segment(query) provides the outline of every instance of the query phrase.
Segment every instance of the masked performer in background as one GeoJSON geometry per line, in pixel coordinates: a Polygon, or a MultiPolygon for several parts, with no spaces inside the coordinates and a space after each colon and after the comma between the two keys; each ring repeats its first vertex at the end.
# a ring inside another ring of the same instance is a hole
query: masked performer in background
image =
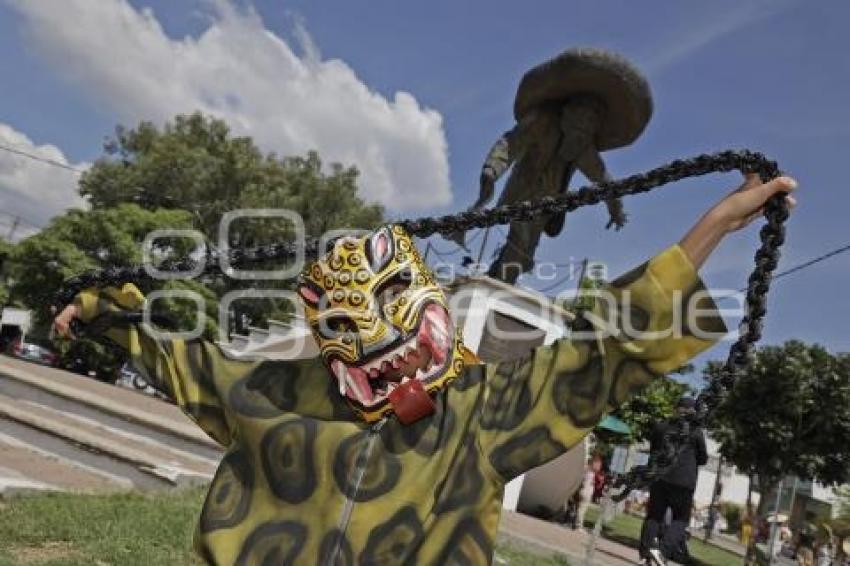
{"type": "MultiPolygon", "coordinates": [[[[599,300],[598,319],[629,322],[613,329],[591,321],[592,335],[537,348],[519,361],[485,366],[464,346],[447,309],[447,301],[412,242],[399,226],[385,226],[367,237],[338,239],[327,255],[304,270],[298,288],[321,355],[310,360],[248,362],[228,359],[217,346],[200,340],[161,340],[136,325],[109,328],[104,335],[127,349],[136,365],[169,394],[198,425],[227,449],[202,509],[195,540],[198,551],[212,564],[486,564],[491,561],[504,487],[511,479],[558,456],[579,442],[605,415],[657,377],[679,367],[711,343],[702,333],[724,331],[711,299],[688,300],[703,288],[696,271],[724,236],[753,220],[770,195],[793,188],[785,177],[763,185],[752,175],[740,190],[727,197],[705,215],[681,241],[609,285],[617,312],[606,312],[599,300]]],[[[73,318],[89,323],[122,311],[144,309],[144,298],[133,285],[85,291],[55,319],[56,329],[66,335],[73,318]]]]}

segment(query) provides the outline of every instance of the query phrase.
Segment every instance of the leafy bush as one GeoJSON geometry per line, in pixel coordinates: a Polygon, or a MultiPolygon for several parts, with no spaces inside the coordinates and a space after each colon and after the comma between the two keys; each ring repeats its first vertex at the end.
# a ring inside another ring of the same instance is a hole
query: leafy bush
{"type": "Polygon", "coordinates": [[[720,502],[720,513],[725,518],[727,525],[727,531],[730,532],[736,533],[740,530],[743,513],[743,507],[737,504],[730,502],[720,502]]]}

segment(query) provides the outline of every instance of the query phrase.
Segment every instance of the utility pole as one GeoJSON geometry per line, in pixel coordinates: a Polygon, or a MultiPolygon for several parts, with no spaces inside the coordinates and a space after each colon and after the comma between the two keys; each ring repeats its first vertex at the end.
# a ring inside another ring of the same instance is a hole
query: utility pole
{"type": "Polygon", "coordinates": [[[721,488],[721,480],[723,461],[722,455],[718,455],[718,459],[716,473],[716,477],[711,500],[708,510],[708,515],[706,523],[706,528],[704,542],[707,542],[711,537],[719,510],[717,509],[721,488]]]}
{"type": "Polygon", "coordinates": [[[7,241],[12,242],[15,233],[20,223],[21,219],[19,216],[14,216],[11,227],[7,236],[7,241]]]}
{"type": "Polygon", "coordinates": [[[482,260],[483,255],[487,243],[490,230],[489,225],[485,230],[481,246],[479,250],[478,256],[476,262],[477,265],[480,265],[482,260]]]}
{"type": "Polygon", "coordinates": [[[784,487],[784,482],[785,478],[783,477],[777,488],[777,492],[774,506],[773,519],[771,526],[769,537],[768,554],[768,564],[771,565],[775,563],[774,549],[778,530],[778,520],[780,509],[782,492],[784,487]]]}

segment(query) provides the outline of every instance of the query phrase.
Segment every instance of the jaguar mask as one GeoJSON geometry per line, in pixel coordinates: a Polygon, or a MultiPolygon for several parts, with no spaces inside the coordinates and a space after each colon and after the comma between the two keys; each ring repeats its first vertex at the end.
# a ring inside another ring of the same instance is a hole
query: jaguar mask
{"type": "Polygon", "coordinates": [[[305,303],[305,314],[319,347],[323,361],[338,384],[339,391],[363,420],[373,423],[393,411],[405,425],[433,412],[431,394],[443,387],[463,370],[462,343],[449,314],[446,297],[409,236],[400,226],[385,226],[364,237],[345,237],[335,240],[324,257],[306,267],[299,280],[299,294],[305,303]]]}

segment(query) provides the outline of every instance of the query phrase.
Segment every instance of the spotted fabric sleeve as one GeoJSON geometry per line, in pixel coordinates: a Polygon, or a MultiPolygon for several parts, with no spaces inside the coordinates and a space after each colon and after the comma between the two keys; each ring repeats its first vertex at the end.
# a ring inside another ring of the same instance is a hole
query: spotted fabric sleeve
{"type": "Polygon", "coordinates": [[[558,340],[551,345],[537,348],[519,360],[487,366],[487,391],[480,424],[479,446],[494,471],[506,481],[559,455],[578,443],[604,416],[641,390],[655,378],[676,369],[724,335],[726,329],[714,303],[681,247],[675,246],[612,282],[596,300],[596,306],[586,317],[586,330],[575,329],[569,338],[558,340]]]}
{"type": "MultiPolygon", "coordinates": [[[[219,394],[231,383],[252,371],[257,364],[253,362],[238,361],[227,358],[216,345],[202,340],[191,340],[155,338],[135,325],[118,324],[109,326],[102,334],[128,352],[135,368],[155,387],[167,393],[191,419],[216,441],[225,446],[230,445],[231,433],[225,409],[219,394]]],[[[141,311],[144,304],[144,296],[133,284],[126,284],[120,288],[90,289],[81,292],[74,301],[80,309],[80,319],[85,323],[96,323],[102,317],[125,311],[141,311]]]]}

